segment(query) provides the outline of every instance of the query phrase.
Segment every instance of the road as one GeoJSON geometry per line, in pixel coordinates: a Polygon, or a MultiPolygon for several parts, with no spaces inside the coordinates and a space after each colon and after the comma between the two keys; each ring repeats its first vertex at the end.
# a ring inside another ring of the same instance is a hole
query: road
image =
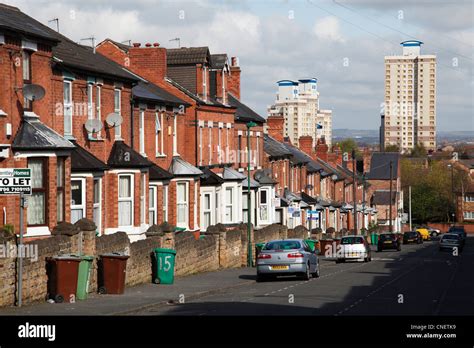
{"type": "MultiPolygon", "coordinates": [[[[251,282],[222,292],[179,304],[159,305],[140,310],[133,313],[139,315],[330,315],[334,316],[361,315],[472,315],[474,311],[474,275],[474,237],[469,237],[464,250],[458,257],[447,251],[440,252],[436,241],[424,243],[420,245],[403,245],[401,252],[394,251],[372,252],[372,263],[352,262],[337,264],[333,261],[321,261],[321,277],[308,281],[286,278],[261,283],[251,282]]],[[[239,276],[243,279],[254,279],[255,275],[246,271],[239,276]]]]}

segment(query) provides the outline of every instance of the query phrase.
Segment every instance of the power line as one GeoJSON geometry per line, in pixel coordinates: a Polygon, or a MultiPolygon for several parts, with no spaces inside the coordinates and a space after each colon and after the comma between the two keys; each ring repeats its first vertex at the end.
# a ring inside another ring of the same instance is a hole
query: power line
{"type": "MultiPolygon", "coordinates": [[[[413,39],[418,39],[418,38],[391,26],[380,22],[370,16],[369,16],[346,5],[341,4],[337,0],[333,0],[333,3],[350,11],[359,15],[367,18],[373,22],[377,24],[399,33],[413,39]]],[[[467,59],[472,60],[472,58],[464,55],[436,45],[430,42],[431,45],[445,51],[467,59]]]]}

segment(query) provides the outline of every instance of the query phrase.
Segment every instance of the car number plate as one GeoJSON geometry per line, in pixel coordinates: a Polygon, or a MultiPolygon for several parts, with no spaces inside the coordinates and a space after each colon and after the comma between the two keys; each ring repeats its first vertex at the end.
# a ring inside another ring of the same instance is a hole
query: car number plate
{"type": "Polygon", "coordinates": [[[274,270],[285,270],[289,269],[289,266],[285,265],[274,265],[276,266],[271,266],[271,269],[274,270]]]}
{"type": "Polygon", "coordinates": [[[388,244],[392,243],[392,241],[386,241],[383,243],[388,244]]]}

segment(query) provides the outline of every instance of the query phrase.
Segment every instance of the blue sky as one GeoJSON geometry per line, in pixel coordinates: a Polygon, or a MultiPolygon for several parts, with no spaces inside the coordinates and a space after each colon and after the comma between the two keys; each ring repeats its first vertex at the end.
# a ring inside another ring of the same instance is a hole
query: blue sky
{"type": "Polygon", "coordinates": [[[107,37],[120,41],[127,40],[134,42],[159,42],[166,47],[175,47],[176,43],[168,40],[180,36],[182,46],[209,46],[211,53],[225,53],[239,57],[242,70],[242,100],[265,117],[267,107],[275,100],[276,81],[311,76],[318,77],[321,107],[333,110],[333,128],[378,129],[380,108],[383,96],[383,81],[384,56],[401,52],[400,41],[416,38],[424,42],[421,52],[438,56],[437,96],[437,125],[439,130],[474,130],[474,80],[473,76],[474,24],[474,2],[470,0],[419,0],[415,1],[401,0],[384,1],[370,0],[304,0],[210,1],[204,0],[188,1],[138,0],[134,1],[76,0],[58,2],[48,0],[30,1],[18,0],[8,1],[44,23],[57,16],[60,20],[61,32],[75,40],[94,35],[99,41],[107,37]]]}

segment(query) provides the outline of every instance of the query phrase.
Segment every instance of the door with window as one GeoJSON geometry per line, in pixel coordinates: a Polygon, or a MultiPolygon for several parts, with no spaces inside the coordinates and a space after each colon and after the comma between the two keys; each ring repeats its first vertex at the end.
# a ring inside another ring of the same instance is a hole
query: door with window
{"type": "Polygon", "coordinates": [[[127,227],[128,226],[133,226],[133,205],[134,200],[133,195],[133,175],[128,174],[124,175],[119,175],[119,193],[118,200],[119,226],[127,227]]]}
{"type": "Polygon", "coordinates": [[[85,217],[86,208],[85,205],[85,179],[83,178],[78,179],[76,178],[71,180],[71,223],[73,224],[81,219],[85,217]]]}
{"type": "Polygon", "coordinates": [[[46,171],[47,165],[47,160],[44,158],[28,158],[28,167],[31,171],[31,175],[32,195],[28,198],[27,219],[27,224],[30,226],[43,226],[47,224],[47,208],[48,208],[46,195],[47,189],[46,171]]]}
{"type": "Polygon", "coordinates": [[[102,213],[101,209],[102,209],[101,203],[102,193],[102,179],[100,178],[94,178],[93,183],[93,220],[96,226],[96,231],[100,233],[101,231],[101,221],[102,213]]]}
{"type": "Polygon", "coordinates": [[[149,225],[153,225],[157,224],[157,186],[150,186],[149,189],[149,225]]]}
{"type": "Polygon", "coordinates": [[[259,214],[260,222],[263,223],[268,223],[269,217],[269,190],[267,189],[261,189],[259,193],[259,214]]]}
{"type": "Polygon", "coordinates": [[[212,225],[212,209],[211,200],[212,194],[209,192],[203,194],[202,204],[203,216],[203,223],[202,221],[203,229],[205,230],[210,226],[212,225]]]}
{"type": "Polygon", "coordinates": [[[189,192],[188,187],[189,187],[187,182],[178,182],[177,185],[177,223],[178,227],[182,227],[187,228],[189,223],[189,192]]]}

